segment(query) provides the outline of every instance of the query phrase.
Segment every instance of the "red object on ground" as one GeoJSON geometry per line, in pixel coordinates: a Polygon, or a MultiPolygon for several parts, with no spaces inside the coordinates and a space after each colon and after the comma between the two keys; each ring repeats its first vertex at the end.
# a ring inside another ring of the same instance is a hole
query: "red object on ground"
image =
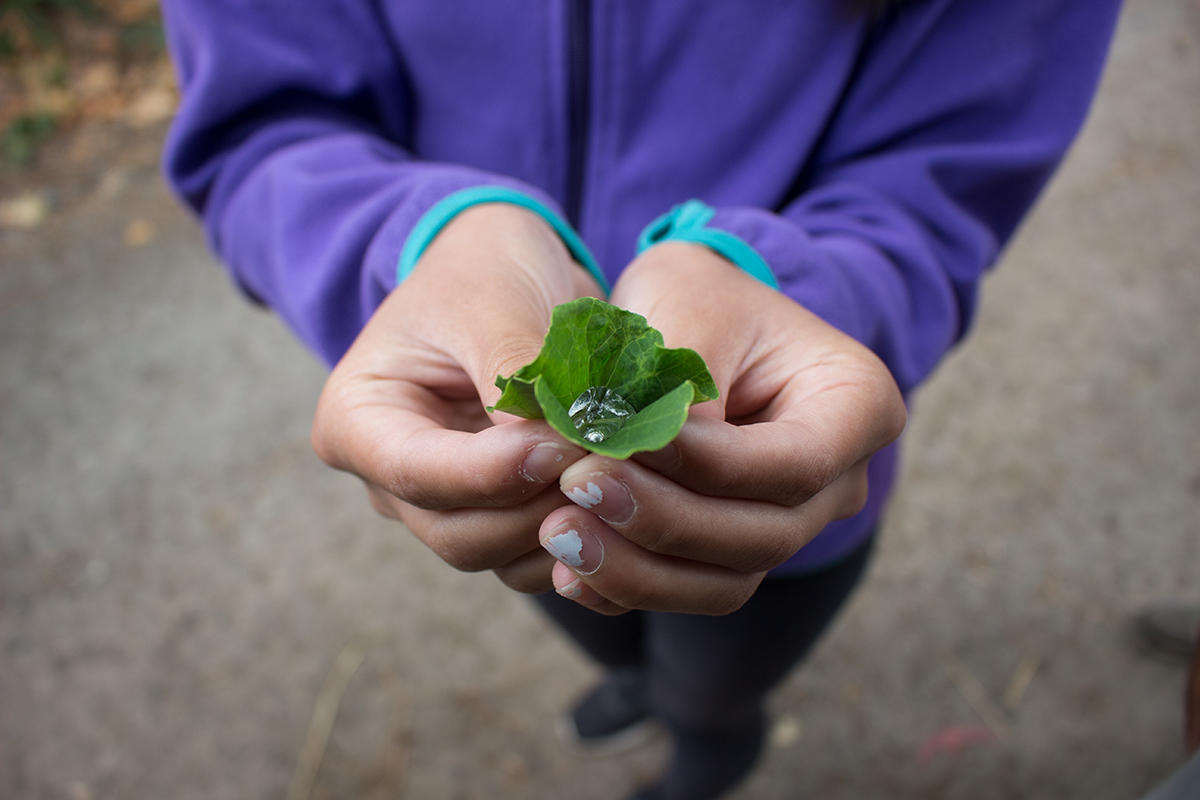
{"type": "Polygon", "coordinates": [[[989,741],[995,738],[993,733],[986,727],[975,725],[956,725],[944,728],[930,735],[921,743],[916,756],[918,762],[925,763],[941,753],[948,753],[955,754],[973,745],[989,741]]]}

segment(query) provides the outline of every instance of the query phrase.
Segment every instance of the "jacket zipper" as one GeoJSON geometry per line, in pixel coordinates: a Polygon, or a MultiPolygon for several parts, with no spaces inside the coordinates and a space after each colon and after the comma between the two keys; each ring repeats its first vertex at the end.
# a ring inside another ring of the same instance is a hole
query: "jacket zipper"
{"type": "Polygon", "coordinates": [[[590,74],[591,0],[567,0],[567,13],[569,68],[569,140],[567,186],[564,209],[571,224],[578,227],[581,212],[590,104],[590,74]]]}

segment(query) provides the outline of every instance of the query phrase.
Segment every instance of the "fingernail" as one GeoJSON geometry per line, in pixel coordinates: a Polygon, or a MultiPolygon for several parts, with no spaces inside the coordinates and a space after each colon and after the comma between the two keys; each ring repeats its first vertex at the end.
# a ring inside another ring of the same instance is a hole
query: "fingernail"
{"type": "Polygon", "coordinates": [[[609,475],[602,473],[592,473],[565,487],[564,493],[571,501],[582,508],[592,511],[605,521],[615,525],[622,525],[631,521],[636,509],[636,504],[628,488],[620,481],[609,475]]]}
{"type": "Polygon", "coordinates": [[[554,557],[565,564],[578,574],[591,575],[602,565],[604,553],[603,545],[596,536],[581,526],[569,526],[561,528],[541,542],[542,546],[554,557]]]}
{"type": "Polygon", "coordinates": [[[573,600],[578,599],[582,593],[582,583],[581,579],[577,578],[564,586],[556,589],[556,593],[565,598],[573,600]]]}
{"type": "Polygon", "coordinates": [[[560,588],[556,589],[556,593],[566,599],[571,600],[586,606],[593,607],[599,606],[604,602],[603,598],[592,589],[582,582],[581,578],[577,578],[560,588]]]}
{"type": "Polygon", "coordinates": [[[567,455],[571,452],[567,447],[551,442],[543,442],[532,447],[527,454],[520,468],[520,472],[523,478],[531,482],[546,483],[557,480],[563,471],[567,455]]]}

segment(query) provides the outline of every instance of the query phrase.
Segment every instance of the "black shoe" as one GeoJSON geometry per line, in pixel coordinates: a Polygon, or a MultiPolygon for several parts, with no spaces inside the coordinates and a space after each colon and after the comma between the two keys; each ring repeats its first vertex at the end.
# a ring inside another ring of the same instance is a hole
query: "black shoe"
{"type": "Polygon", "coordinates": [[[1145,647],[1154,651],[1186,659],[1190,657],[1197,642],[1197,637],[1200,632],[1200,605],[1159,605],[1148,607],[1137,614],[1134,619],[1134,624],[1137,635],[1145,647]]]}
{"type": "Polygon", "coordinates": [[[615,671],[579,701],[571,711],[556,721],[556,731],[563,742],[579,753],[598,756],[615,754],[631,750],[646,742],[655,732],[656,727],[647,704],[645,675],[640,669],[615,671]]]}

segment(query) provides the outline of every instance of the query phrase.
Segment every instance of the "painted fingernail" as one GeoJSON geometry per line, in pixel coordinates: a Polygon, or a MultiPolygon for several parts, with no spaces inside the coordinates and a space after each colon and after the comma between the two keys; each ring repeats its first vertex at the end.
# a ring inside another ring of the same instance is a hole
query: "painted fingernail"
{"type": "Polygon", "coordinates": [[[564,526],[541,542],[544,549],[575,572],[582,575],[590,575],[597,571],[603,562],[604,552],[602,543],[596,536],[581,526],[564,526]]]}
{"type": "Polygon", "coordinates": [[[582,580],[577,578],[564,586],[556,589],[556,593],[565,598],[573,600],[578,599],[582,593],[582,580]]]}
{"type": "Polygon", "coordinates": [[[636,504],[628,488],[620,481],[609,475],[601,473],[593,473],[582,477],[564,489],[565,495],[574,503],[582,508],[592,511],[609,524],[622,525],[628,523],[632,518],[636,509],[636,504]]]}
{"type": "Polygon", "coordinates": [[[563,471],[567,456],[571,451],[566,447],[550,442],[543,442],[532,447],[527,454],[520,468],[520,472],[523,478],[531,482],[546,483],[556,480],[563,471]]]}
{"type": "Polygon", "coordinates": [[[577,578],[561,588],[556,589],[557,594],[566,599],[591,607],[597,607],[604,603],[604,599],[599,594],[582,582],[582,579],[577,578]]]}

